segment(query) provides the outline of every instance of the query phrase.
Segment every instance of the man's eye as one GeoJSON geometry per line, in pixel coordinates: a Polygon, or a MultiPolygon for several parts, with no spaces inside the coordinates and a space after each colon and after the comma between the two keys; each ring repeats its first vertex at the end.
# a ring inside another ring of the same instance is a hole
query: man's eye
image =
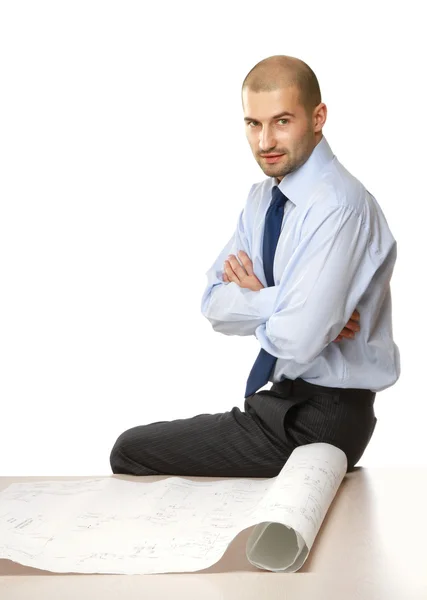
{"type": "MultiPolygon", "coordinates": [[[[249,124],[247,125],[252,126],[252,124],[257,124],[257,122],[256,121],[252,121],[247,123],[249,124]]],[[[283,118],[278,120],[280,121],[278,122],[282,121],[286,121],[287,124],[289,121],[289,119],[283,118]]]]}

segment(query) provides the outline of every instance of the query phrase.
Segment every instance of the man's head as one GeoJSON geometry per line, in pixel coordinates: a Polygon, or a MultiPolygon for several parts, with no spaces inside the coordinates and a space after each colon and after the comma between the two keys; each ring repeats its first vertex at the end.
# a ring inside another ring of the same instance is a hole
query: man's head
{"type": "Polygon", "coordinates": [[[322,103],[319,85],[315,74],[307,64],[293,56],[275,55],[262,60],[253,67],[244,80],[242,86],[242,103],[244,114],[246,135],[255,158],[261,168],[267,176],[276,177],[279,182],[289,173],[299,168],[309,157],[314,148],[322,137],[322,128],[326,120],[327,112],[326,104],[322,103]],[[268,162],[264,157],[269,154],[283,154],[274,162],[268,162]]]}

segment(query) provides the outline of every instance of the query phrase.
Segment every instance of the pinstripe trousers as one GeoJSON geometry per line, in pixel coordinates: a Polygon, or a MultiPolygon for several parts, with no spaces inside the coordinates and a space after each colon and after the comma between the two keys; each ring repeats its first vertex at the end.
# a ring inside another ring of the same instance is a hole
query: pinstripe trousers
{"type": "Polygon", "coordinates": [[[343,450],[347,457],[348,464],[347,471],[351,471],[361,457],[372,436],[377,420],[374,410],[375,392],[368,389],[337,388],[314,385],[300,378],[293,380],[287,379],[273,384],[269,390],[262,390],[245,398],[243,412],[236,405],[228,412],[209,414],[200,414],[189,418],[158,422],[137,426],[125,431],[117,438],[110,455],[110,465],[114,474],[225,477],[252,477],[267,478],[277,476],[292,452],[298,446],[318,442],[327,442],[343,450]]]}

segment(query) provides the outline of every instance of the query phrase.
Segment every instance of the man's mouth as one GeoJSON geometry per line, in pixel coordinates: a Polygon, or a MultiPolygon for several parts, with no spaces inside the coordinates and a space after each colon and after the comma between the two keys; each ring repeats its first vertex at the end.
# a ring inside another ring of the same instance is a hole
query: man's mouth
{"type": "Polygon", "coordinates": [[[283,154],[278,154],[280,155],[275,154],[277,155],[270,155],[262,156],[263,159],[270,163],[277,162],[283,154]]]}

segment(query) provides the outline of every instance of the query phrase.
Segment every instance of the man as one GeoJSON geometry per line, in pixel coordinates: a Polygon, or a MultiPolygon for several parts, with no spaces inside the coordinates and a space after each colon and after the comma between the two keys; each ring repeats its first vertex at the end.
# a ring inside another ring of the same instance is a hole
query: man
{"type": "Polygon", "coordinates": [[[113,472],[137,475],[159,474],[237,477],[274,477],[280,472],[293,450],[300,445],[318,442],[329,442],[346,452],[349,472],[356,465],[370,440],[377,421],[373,407],[376,393],[394,384],[400,375],[400,355],[392,336],[390,281],[396,259],[397,246],[375,197],[337,160],[322,132],[327,113],[314,72],[306,63],[294,57],[278,55],[261,60],[247,75],[241,88],[246,133],[252,152],[267,178],[252,185],[235,231],[207,273],[208,281],[200,308],[215,330],[226,335],[255,335],[261,346],[246,383],[244,411],[235,406],[231,411],[136,426],[119,435],[109,458],[113,472]],[[259,389],[270,381],[270,390],[259,389]]]}

